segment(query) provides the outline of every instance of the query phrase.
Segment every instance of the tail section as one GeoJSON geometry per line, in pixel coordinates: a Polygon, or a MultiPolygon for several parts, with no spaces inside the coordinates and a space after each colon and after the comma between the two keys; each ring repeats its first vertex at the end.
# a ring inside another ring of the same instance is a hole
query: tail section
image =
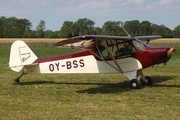
{"type": "Polygon", "coordinates": [[[12,70],[18,72],[20,72],[26,64],[27,65],[31,65],[37,58],[37,57],[33,52],[28,46],[25,42],[18,40],[16,41],[11,45],[10,56],[9,62],[9,66],[11,69],[12,70]]]}

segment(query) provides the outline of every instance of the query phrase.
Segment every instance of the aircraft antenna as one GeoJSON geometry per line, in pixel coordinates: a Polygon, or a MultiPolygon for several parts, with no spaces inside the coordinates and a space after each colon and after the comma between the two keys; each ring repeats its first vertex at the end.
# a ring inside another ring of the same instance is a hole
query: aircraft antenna
{"type": "Polygon", "coordinates": [[[121,27],[128,36],[130,37],[129,33],[124,29],[122,25],[121,26],[121,27]]]}

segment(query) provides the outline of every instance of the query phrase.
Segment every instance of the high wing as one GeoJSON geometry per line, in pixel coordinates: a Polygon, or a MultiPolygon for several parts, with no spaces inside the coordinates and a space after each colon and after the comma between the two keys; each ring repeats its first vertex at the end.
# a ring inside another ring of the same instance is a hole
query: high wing
{"type": "Polygon", "coordinates": [[[127,36],[116,36],[100,35],[82,35],[84,36],[79,36],[65,39],[58,42],[54,44],[54,47],[61,46],[67,46],[65,45],[72,47],[73,47],[73,45],[73,44],[75,44],[74,47],[75,46],[76,46],[80,47],[84,41],[89,41],[93,39],[104,40],[128,40],[139,39],[143,41],[145,41],[143,40],[147,41],[147,44],[150,40],[155,39],[161,38],[163,37],[158,35],[146,36],[135,36],[133,37],[129,36],[131,37],[127,36]],[[78,44],[76,44],[74,43],[77,43],[78,44]]]}
{"type": "Polygon", "coordinates": [[[95,39],[102,40],[107,40],[105,39],[112,40],[132,40],[133,38],[134,37],[122,36],[114,36],[100,35],[85,35],[83,36],[79,36],[65,39],[58,42],[54,44],[54,47],[58,46],[62,46],[70,44],[79,43],[83,42],[84,41],[95,39]]]}

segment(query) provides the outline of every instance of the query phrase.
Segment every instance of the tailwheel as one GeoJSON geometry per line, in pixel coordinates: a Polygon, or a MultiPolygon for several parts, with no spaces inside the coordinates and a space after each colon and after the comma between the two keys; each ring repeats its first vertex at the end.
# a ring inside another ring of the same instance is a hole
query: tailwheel
{"type": "Polygon", "coordinates": [[[20,80],[19,76],[18,78],[15,78],[14,80],[14,84],[19,84],[20,80]]]}
{"type": "Polygon", "coordinates": [[[133,89],[140,89],[141,85],[141,82],[140,81],[136,79],[132,79],[129,84],[130,88],[133,89]]]}
{"type": "Polygon", "coordinates": [[[151,77],[147,76],[145,76],[145,80],[142,80],[142,84],[144,85],[148,85],[151,86],[153,82],[151,77]]]}
{"type": "Polygon", "coordinates": [[[22,74],[18,77],[14,79],[14,84],[19,84],[20,80],[20,78],[24,75],[28,73],[22,72],[22,74]]]}

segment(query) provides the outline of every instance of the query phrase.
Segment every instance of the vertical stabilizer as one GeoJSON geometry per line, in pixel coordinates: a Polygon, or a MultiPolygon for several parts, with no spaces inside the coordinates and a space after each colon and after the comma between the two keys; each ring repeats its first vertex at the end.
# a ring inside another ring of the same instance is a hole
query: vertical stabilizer
{"type": "Polygon", "coordinates": [[[10,56],[9,63],[9,67],[14,71],[18,72],[22,70],[24,66],[25,65],[29,65],[33,63],[37,58],[37,57],[33,52],[28,46],[25,42],[18,40],[16,41],[11,45],[10,56]]]}

